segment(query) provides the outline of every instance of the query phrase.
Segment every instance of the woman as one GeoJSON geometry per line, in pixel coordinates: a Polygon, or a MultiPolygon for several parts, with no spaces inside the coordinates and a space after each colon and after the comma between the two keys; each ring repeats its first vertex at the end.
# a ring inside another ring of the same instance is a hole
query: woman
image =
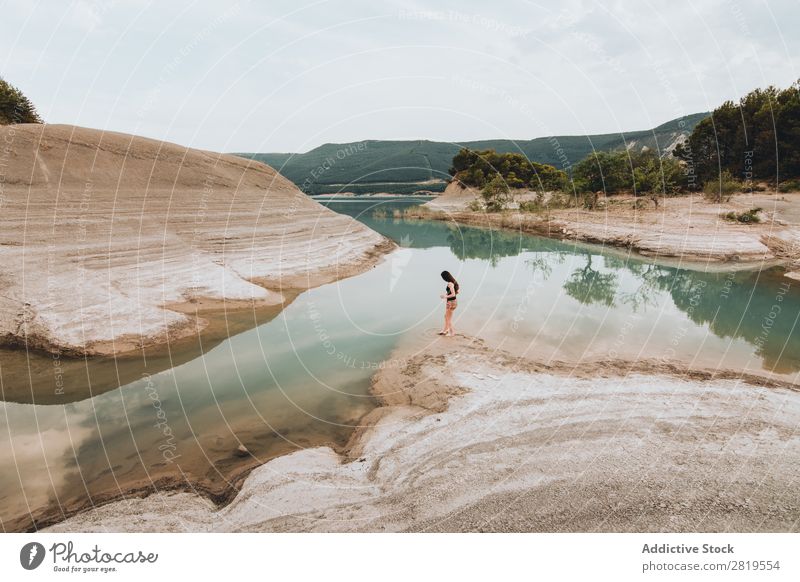
{"type": "Polygon", "coordinates": [[[451,336],[455,335],[452,325],[452,316],[454,311],[457,307],[457,295],[459,292],[459,284],[451,274],[447,271],[442,271],[441,278],[447,282],[445,294],[440,295],[441,299],[446,299],[446,308],[445,312],[444,329],[438,335],[444,335],[451,336]]]}

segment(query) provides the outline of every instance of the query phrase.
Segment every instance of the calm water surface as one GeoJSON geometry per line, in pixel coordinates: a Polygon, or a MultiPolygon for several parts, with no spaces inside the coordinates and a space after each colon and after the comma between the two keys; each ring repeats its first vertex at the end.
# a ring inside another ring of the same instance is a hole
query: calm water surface
{"type": "MultiPolygon", "coordinates": [[[[376,368],[401,341],[432,338],[442,322],[440,270],[451,270],[462,286],[455,322],[458,331],[498,338],[503,347],[543,358],[576,359],[653,357],[679,363],[777,373],[794,380],[800,370],[800,293],[778,268],[760,272],[706,273],[663,266],[598,247],[578,246],[542,238],[425,221],[407,221],[393,217],[394,210],[415,202],[375,199],[324,202],[335,210],[354,216],[399,243],[400,248],[368,273],[303,293],[275,318],[204,349],[107,361],[68,361],[0,350],[0,383],[4,397],[0,426],[0,516],[4,530],[19,530],[134,489],[149,490],[178,483],[221,498],[246,470],[277,455],[320,444],[343,445],[360,418],[374,406],[368,386],[376,368]],[[71,388],[62,395],[54,393],[57,373],[71,388]],[[241,443],[249,453],[236,452],[241,443]]],[[[231,329],[247,329],[247,323],[237,320],[231,329]]]]}

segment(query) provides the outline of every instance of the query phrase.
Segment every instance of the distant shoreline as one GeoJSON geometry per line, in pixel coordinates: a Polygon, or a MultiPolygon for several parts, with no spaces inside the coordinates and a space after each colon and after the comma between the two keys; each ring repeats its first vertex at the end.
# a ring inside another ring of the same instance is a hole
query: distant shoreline
{"type": "Polygon", "coordinates": [[[451,184],[443,196],[424,204],[417,213],[412,209],[407,216],[527,233],[555,239],[602,245],[637,254],[647,259],[688,268],[722,271],[786,266],[788,278],[800,278],[800,193],[786,194],[757,193],[735,195],[729,203],[714,204],[706,202],[700,195],[683,195],[664,198],[659,207],[633,208],[638,199],[628,196],[611,196],[606,199],[606,210],[587,210],[580,208],[569,208],[538,212],[507,211],[499,213],[467,211],[467,204],[478,195],[477,191],[451,184]],[[747,210],[754,207],[762,208],[763,221],[757,224],[737,224],[722,218],[726,212],[747,210]]]}

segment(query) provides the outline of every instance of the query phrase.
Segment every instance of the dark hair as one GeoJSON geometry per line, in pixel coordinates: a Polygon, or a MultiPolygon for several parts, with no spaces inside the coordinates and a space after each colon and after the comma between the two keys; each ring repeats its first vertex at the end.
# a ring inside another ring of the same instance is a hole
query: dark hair
{"type": "Polygon", "coordinates": [[[459,292],[459,285],[455,278],[447,271],[443,271],[441,274],[442,279],[450,283],[454,283],[454,290],[457,295],[459,292]]]}

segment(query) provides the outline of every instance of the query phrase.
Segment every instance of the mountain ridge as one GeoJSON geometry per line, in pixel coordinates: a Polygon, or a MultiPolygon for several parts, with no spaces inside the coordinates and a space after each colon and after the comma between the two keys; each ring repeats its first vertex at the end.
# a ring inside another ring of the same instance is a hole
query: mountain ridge
{"type": "Polygon", "coordinates": [[[366,140],[351,142],[323,144],[304,153],[234,153],[241,157],[265,163],[274,168],[308,194],[321,194],[347,191],[363,194],[382,192],[409,194],[418,191],[442,192],[450,176],[448,172],[453,156],[463,147],[480,150],[493,149],[499,152],[513,152],[525,154],[531,161],[553,165],[561,169],[567,169],[594,151],[646,147],[659,150],[662,154],[669,152],[681,135],[687,136],[698,122],[709,116],[710,112],[700,112],[673,119],[647,130],[601,134],[544,136],[526,140],[476,140],[456,142],[442,142],[431,140],[366,140]]]}

